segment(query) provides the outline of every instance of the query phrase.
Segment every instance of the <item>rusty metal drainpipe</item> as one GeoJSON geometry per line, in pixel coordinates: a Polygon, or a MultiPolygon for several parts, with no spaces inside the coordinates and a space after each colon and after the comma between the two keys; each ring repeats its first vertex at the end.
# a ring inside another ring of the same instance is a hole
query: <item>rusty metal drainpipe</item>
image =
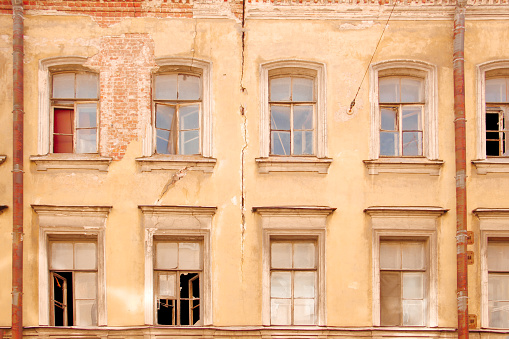
{"type": "Polygon", "coordinates": [[[24,122],[23,75],[23,35],[24,31],[23,12],[23,4],[22,0],[12,0],[13,16],[13,172],[13,231],[12,254],[12,339],[21,339],[23,332],[22,304],[23,294],[23,126],[24,122]]]}
{"type": "Polygon", "coordinates": [[[466,154],[465,89],[464,66],[464,41],[466,0],[457,0],[454,18],[453,70],[454,82],[455,144],[456,172],[456,217],[457,229],[456,234],[457,256],[457,301],[458,323],[458,339],[467,339],[469,336],[468,319],[468,297],[467,264],[467,217],[466,206],[467,202],[466,197],[466,154]]]}

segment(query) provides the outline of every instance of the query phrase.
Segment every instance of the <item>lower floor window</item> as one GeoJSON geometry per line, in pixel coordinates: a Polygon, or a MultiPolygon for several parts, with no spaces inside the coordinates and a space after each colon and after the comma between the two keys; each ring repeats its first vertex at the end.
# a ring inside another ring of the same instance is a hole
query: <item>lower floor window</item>
{"type": "Polygon", "coordinates": [[[491,327],[502,328],[509,328],[509,241],[500,241],[496,240],[489,240],[488,245],[487,259],[488,265],[488,303],[489,325],[491,327]]]}

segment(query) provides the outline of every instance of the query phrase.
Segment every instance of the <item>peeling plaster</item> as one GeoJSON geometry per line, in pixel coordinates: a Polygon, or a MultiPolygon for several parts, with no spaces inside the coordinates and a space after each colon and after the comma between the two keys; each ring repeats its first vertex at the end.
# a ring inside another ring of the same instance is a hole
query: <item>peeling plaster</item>
{"type": "Polygon", "coordinates": [[[159,197],[155,203],[155,204],[159,204],[162,198],[172,186],[176,184],[179,180],[186,176],[188,171],[189,167],[184,167],[184,168],[174,173],[163,188],[163,189],[159,197]]]}
{"type": "Polygon", "coordinates": [[[355,24],[350,23],[346,23],[339,25],[339,29],[342,30],[354,30],[365,29],[373,27],[375,25],[379,25],[379,23],[375,24],[374,21],[361,21],[361,23],[355,24]]]}

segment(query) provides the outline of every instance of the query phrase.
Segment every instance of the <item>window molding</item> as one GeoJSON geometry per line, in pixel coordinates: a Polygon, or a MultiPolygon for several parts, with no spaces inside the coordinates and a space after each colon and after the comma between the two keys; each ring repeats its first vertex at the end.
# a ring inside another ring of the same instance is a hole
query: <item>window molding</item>
{"type": "Polygon", "coordinates": [[[271,326],[270,281],[270,264],[271,238],[275,237],[286,240],[301,239],[315,239],[318,249],[318,259],[317,310],[316,325],[321,326],[326,326],[326,279],[325,275],[326,263],[326,252],[325,243],[327,218],[336,208],[326,207],[305,206],[295,207],[253,207],[253,212],[257,213],[261,218],[262,234],[262,264],[263,268],[262,285],[262,325],[267,326],[271,326]]]}
{"type": "Polygon", "coordinates": [[[369,174],[377,174],[381,172],[392,173],[424,173],[432,175],[439,175],[443,161],[439,160],[438,135],[438,91],[437,68],[435,65],[421,61],[401,59],[385,61],[374,64],[370,67],[370,91],[369,91],[371,107],[371,128],[369,153],[370,159],[364,161],[369,171],[369,174]],[[424,148],[422,157],[380,157],[380,132],[379,128],[380,124],[379,98],[378,91],[378,81],[380,77],[391,75],[406,76],[418,76],[424,79],[425,102],[424,111],[424,123],[423,144],[424,148]]]}
{"type": "MultiPolygon", "coordinates": [[[[30,156],[30,160],[35,163],[37,171],[45,171],[49,169],[96,170],[106,172],[113,158],[100,156],[100,146],[97,154],[82,154],[68,153],[54,154],[50,153],[51,109],[50,101],[51,71],[64,69],[73,70],[87,70],[96,73],[98,72],[85,67],[85,63],[89,60],[85,57],[77,56],[68,56],[64,57],[55,57],[43,59],[39,61],[38,81],[38,98],[39,110],[37,155],[30,156]]],[[[100,126],[98,126],[99,131],[97,135],[98,140],[100,140],[100,126]]]]}
{"type": "Polygon", "coordinates": [[[106,220],[112,207],[110,206],[65,206],[43,205],[31,205],[38,218],[39,232],[39,272],[38,276],[39,280],[39,325],[44,326],[50,326],[50,303],[49,299],[50,293],[48,258],[48,241],[50,237],[76,237],[78,240],[80,236],[86,235],[95,237],[97,244],[98,290],[97,299],[98,310],[97,315],[97,322],[98,326],[107,326],[106,283],[105,260],[105,240],[106,220]]]}
{"type": "Polygon", "coordinates": [[[509,60],[494,60],[477,65],[476,69],[477,73],[477,79],[476,83],[477,87],[477,115],[476,119],[477,123],[477,131],[478,135],[477,140],[477,159],[472,161],[472,163],[476,168],[477,174],[484,175],[488,173],[509,173],[509,157],[486,157],[486,109],[485,92],[486,78],[486,73],[492,71],[499,69],[501,70],[506,69],[509,73],[509,60]]]}
{"type": "Polygon", "coordinates": [[[480,230],[480,255],[481,277],[481,328],[490,328],[489,323],[488,296],[488,268],[487,255],[488,239],[500,237],[509,238],[509,208],[478,208],[472,211],[473,213],[478,219],[480,230]]]}
{"type": "Polygon", "coordinates": [[[202,80],[202,109],[201,128],[200,133],[202,138],[200,148],[202,153],[199,155],[167,155],[155,153],[154,131],[153,120],[155,116],[155,110],[152,97],[151,100],[151,116],[146,117],[144,122],[145,128],[143,140],[143,151],[141,157],[135,159],[139,166],[142,172],[148,172],[154,170],[178,170],[188,166],[189,169],[207,172],[212,172],[217,160],[213,158],[212,132],[213,128],[212,103],[212,63],[207,61],[193,58],[179,58],[165,57],[156,59],[157,68],[153,71],[152,75],[156,75],[160,69],[163,69],[168,66],[187,66],[200,69],[202,80]]]}
{"type": "Polygon", "coordinates": [[[212,219],[217,209],[216,207],[178,206],[168,206],[140,205],[139,208],[142,214],[142,219],[145,236],[145,325],[154,325],[154,305],[153,301],[154,289],[154,266],[153,262],[154,244],[154,237],[166,237],[170,240],[185,237],[190,237],[201,238],[203,242],[203,297],[202,301],[203,309],[203,325],[212,325],[212,286],[211,263],[211,239],[210,232],[212,225],[212,219]]]}
{"type": "Polygon", "coordinates": [[[311,172],[326,173],[332,161],[327,155],[326,90],[326,71],[325,64],[317,62],[300,60],[278,60],[264,63],[260,65],[260,92],[261,96],[260,119],[260,158],[256,159],[260,173],[279,172],[311,172]],[[315,79],[316,97],[316,154],[312,156],[270,156],[270,119],[269,96],[269,83],[270,77],[268,73],[281,68],[293,68],[316,73],[315,79]]]}
{"type": "Polygon", "coordinates": [[[403,240],[422,239],[426,239],[428,248],[429,286],[428,296],[429,300],[428,306],[427,323],[426,327],[438,327],[438,260],[437,231],[440,225],[439,217],[448,211],[439,207],[396,207],[374,206],[363,210],[370,218],[372,233],[372,260],[373,264],[372,281],[373,299],[372,312],[373,326],[380,326],[380,268],[379,264],[380,258],[379,247],[381,238],[395,237],[403,240]]]}

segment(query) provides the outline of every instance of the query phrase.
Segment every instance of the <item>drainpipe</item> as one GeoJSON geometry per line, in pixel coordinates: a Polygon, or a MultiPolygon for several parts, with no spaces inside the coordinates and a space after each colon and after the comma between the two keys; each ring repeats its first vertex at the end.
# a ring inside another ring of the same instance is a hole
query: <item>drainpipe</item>
{"type": "Polygon", "coordinates": [[[24,117],[23,92],[23,33],[24,29],[23,16],[23,4],[22,0],[12,0],[13,16],[13,172],[13,231],[12,254],[12,339],[21,339],[23,330],[22,309],[23,281],[23,121],[24,117]]]}
{"type": "Polygon", "coordinates": [[[457,301],[458,323],[458,339],[468,339],[469,335],[468,322],[468,292],[467,269],[467,217],[466,206],[467,202],[466,197],[466,152],[465,109],[465,89],[464,66],[464,41],[466,0],[457,0],[454,18],[453,70],[454,81],[455,145],[456,173],[456,220],[457,226],[456,235],[457,257],[457,301]]]}

